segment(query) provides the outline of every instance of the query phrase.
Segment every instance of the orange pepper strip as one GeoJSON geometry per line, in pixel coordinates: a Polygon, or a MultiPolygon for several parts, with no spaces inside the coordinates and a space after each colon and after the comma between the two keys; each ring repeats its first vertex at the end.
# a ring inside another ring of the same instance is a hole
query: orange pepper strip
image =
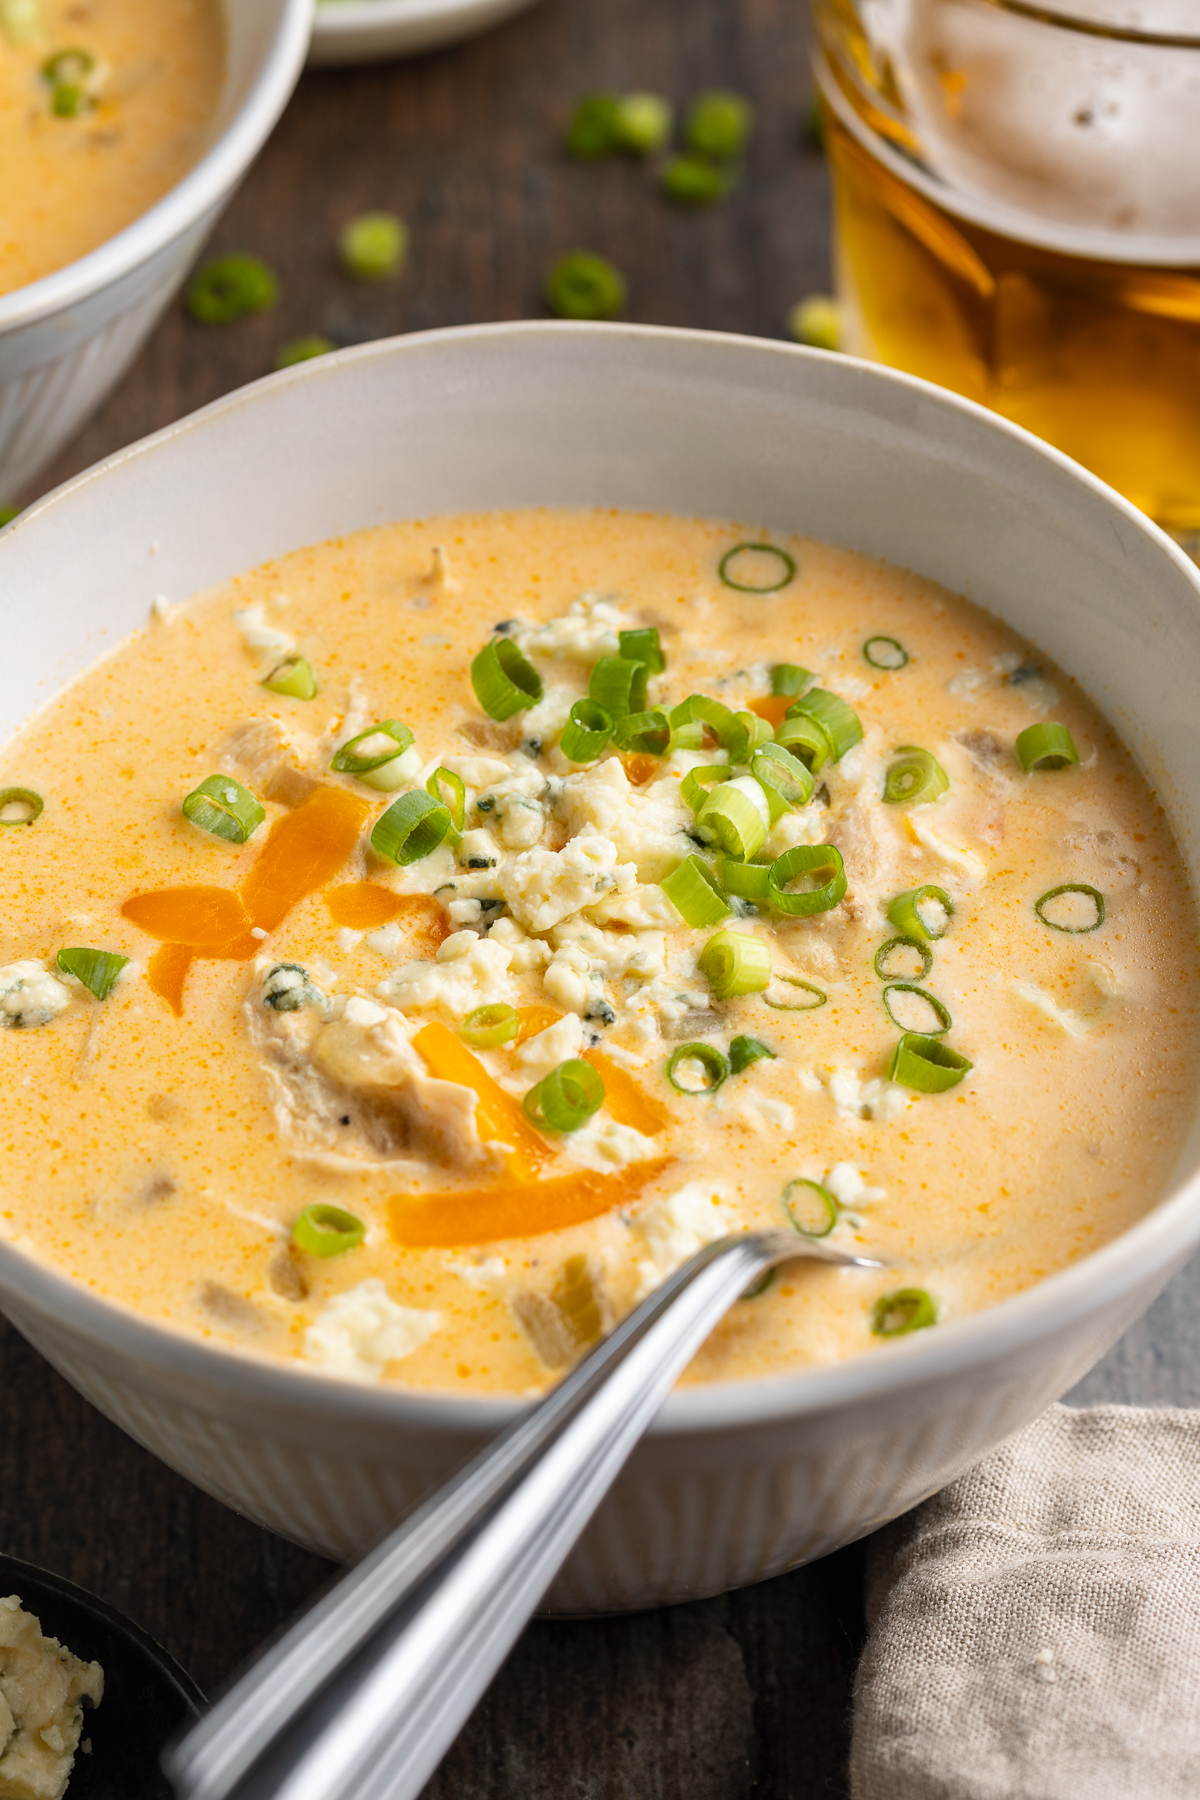
{"type": "Polygon", "coordinates": [[[769,723],[773,730],[777,731],[789,708],[794,702],[795,696],[771,695],[748,702],[748,709],[769,723]]]}
{"type": "Polygon", "coordinates": [[[379,884],[367,882],[358,882],[340,886],[329,891],[324,898],[335,926],[366,930],[382,926],[394,920],[404,908],[406,898],[379,884]]]}
{"type": "Polygon", "coordinates": [[[553,1152],[530,1123],[519,1100],[498,1085],[468,1048],[442,1023],[430,1023],[411,1040],[434,1076],[472,1088],[478,1098],[476,1121],[479,1134],[484,1141],[497,1141],[514,1147],[507,1168],[519,1179],[527,1179],[553,1152]]]}
{"type": "Polygon", "coordinates": [[[605,1089],[604,1109],[617,1122],[628,1126],[647,1136],[657,1135],[673,1120],[670,1112],[648,1094],[629,1074],[595,1048],[584,1053],[583,1059],[601,1075],[605,1089]]]}
{"type": "Polygon", "coordinates": [[[167,942],[162,944],[150,959],[147,970],[147,981],[152,990],[166,1001],[177,1016],[182,1016],[184,984],[194,956],[192,948],[187,945],[167,942]]]}
{"type": "Polygon", "coordinates": [[[518,1010],[520,1025],[517,1037],[513,1040],[514,1046],[519,1045],[558,1022],[562,1015],[550,1007],[539,1005],[532,1005],[518,1010]]]}
{"type": "Polygon", "coordinates": [[[353,850],[370,813],[370,804],[343,789],[320,786],[299,806],[275,822],[258,857],[240,887],[241,897],[252,925],[271,933],[300,901],[324,885],[338,872],[353,850]]]}
{"type": "Polygon", "coordinates": [[[194,950],[215,949],[248,930],[250,922],[240,897],[235,892],[213,886],[196,886],[135,894],[120,908],[123,915],[151,935],[171,944],[188,946],[194,950]]]}
{"type": "Polygon", "coordinates": [[[544,1181],[410,1196],[398,1194],[389,1199],[389,1223],[392,1239],[398,1244],[410,1247],[448,1247],[535,1236],[585,1222],[637,1197],[643,1188],[670,1166],[670,1158],[631,1165],[615,1175],[586,1171],[544,1181]]]}

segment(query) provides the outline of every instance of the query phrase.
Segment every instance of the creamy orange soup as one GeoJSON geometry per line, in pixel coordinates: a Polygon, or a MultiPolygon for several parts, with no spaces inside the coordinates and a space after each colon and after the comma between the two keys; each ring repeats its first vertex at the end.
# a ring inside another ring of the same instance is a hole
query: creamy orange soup
{"type": "Polygon", "coordinates": [[[33,282],[88,253],[129,225],[183,177],[207,147],[224,69],[224,26],[219,0],[5,0],[0,7],[0,159],[4,190],[0,208],[0,294],[33,282]]]}
{"type": "Polygon", "coordinates": [[[878,1273],[796,1263],[734,1309],[693,1365],[692,1379],[750,1377],[863,1353],[994,1304],[1107,1242],[1150,1208],[1171,1173],[1197,1090],[1197,966],[1193,902],[1161,809],[1107,724],[1066,676],[988,616],[925,579],[818,542],[770,537],[748,525],[553,510],[392,524],[295,553],[158,616],[62,694],[9,744],[0,761],[0,1075],[6,1095],[2,1229],[64,1274],[160,1323],[330,1375],[421,1388],[535,1392],[686,1257],[717,1235],[781,1223],[883,1261],[878,1273]]]}

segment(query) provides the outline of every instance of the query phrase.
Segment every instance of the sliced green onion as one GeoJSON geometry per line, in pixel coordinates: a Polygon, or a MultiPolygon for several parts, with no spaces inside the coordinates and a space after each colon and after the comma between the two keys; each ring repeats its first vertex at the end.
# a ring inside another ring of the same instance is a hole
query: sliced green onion
{"type": "Polygon", "coordinates": [[[972,1067],[972,1063],[934,1037],[905,1031],[893,1050],[887,1077],[892,1081],[916,1091],[927,1093],[943,1092],[958,1084],[972,1067]]]}
{"type": "Polygon", "coordinates": [[[35,791],[19,787],[0,788],[0,829],[33,825],[44,811],[44,800],[35,791]]]}
{"type": "Polygon", "coordinates": [[[765,720],[748,710],[739,710],[734,715],[728,747],[731,764],[748,765],[757,750],[771,742],[774,735],[772,728],[765,720]]]}
{"type": "Polygon", "coordinates": [[[523,1104],[526,1115],[540,1128],[566,1133],[579,1129],[603,1105],[605,1090],[602,1078],[590,1064],[580,1059],[568,1059],[552,1070],[526,1094],[523,1104]]]}
{"type": "Polygon", "coordinates": [[[453,827],[457,833],[461,833],[465,826],[466,794],[464,781],[459,775],[443,767],[438,767],[430,776],[426,784],[426,791],[435,801],[448,809],[453,827]]]}
{"type": "Polygon", "coordinates": [[[726,893],[753,902],[766,902],[769,889],[770,863],[745,862],[732,858],[727,858],[722,861],[720,875],[721,885],[726,893]]]}
{"type": "Polygon", "coordinates": [[[673,751],[678,749],[698,754],[707,747],[705,728],[702,722],[694,721],[672,727],[669,748],[673,751]]]}
{"type": "Polygon", "coordinates": [[[698,812],[708,799],[712,788],[728,781],[730,773],[728,764],[703,765],[688,771],[683,777],[680,784],[680,796],[693,812],[698,812]]]}
{"type": "Polygon", "coordinates": [[[779,743],[767,743],[753,753],[750,764],[751,773],[766,793],[772,824],[789,809],[808,804],[812,799],[815,785],[811,773],[799,759],[779,743]]]}
{"type": "Polygon", "coordinates": [[[900,893],[890,901],[886,910],[887,917],[904,939],[925,943],[939,940],[945,935],[955,910],[947,892],[940,887],[926,884],[900,893]]]}
{"type": "Polygon", "coordinates": [[[711,871],[697,855],[692,854],[660,882],[664,892],[688,925],[694,928],[702,928],[717,923],[728,915],[730,909],[711,871]]]}
{"type": "Polygon", "coordinates": [[[708,728],[717,738],[722,747],[727,747],[737,730],[734,713],[721,702],[702,694],[695,693],[689,696],[672,710],[670,720],[673,727],[678,728],[690,723],[698,723],[708,728]]]}
{"type": "Polygon", "coordinates": [[[771,692],[774,696],[798,697],[812,677],[811,672],[801,666],[787,663],[782,663],[773,666],[770,672],[771,692]]]}
{"type": "Polygon", "coordinates": [[[692,1042],[678,1046],[668,1061],[666,1071],[667,1080],[679,1093],[691,1096],[714,1093],[729,1075],[729,1065],[723,1053],[713,1045],[702,1042],[692,1042]],[[685,1063],[699,1065],[698,1081],[695,1085],[686,1084],[677,1079],[685,1063]]]}
{"type": "Polygon", "coordinates": [[[511,639],[498,636],[473,659],[470,671],[472,685],[482,708],[494,720],[503,721],[542,699],[543,687],[541,678],[511,639]]]}
{"type": "Polygon", "coordinates": [[[926,1037],[937,1037],[952,1027],[951,1016],[943,1003],[923,988],[913,982],[893,982],[885,986],[881,995],[884,1008],[891,1023],[900,1031],[926,1037]],[[897,1016],[893,1008],[892,996],[901,994],[917,996],[919,1001],[929,1008],[937,1021],[936,1027],[931,1027],[927,1024],[914,1025],[897,1016]]]}
{"type": "Polygon", "coordinates": [[[379,281],[396,272],[405,260],[408,247],[408,232],[404,221],[391,212],[370,212],[355,217],[343,228],[338,241],[339,260],[345,273],[354,279],[362,281],[379,281]]]}
{"type": "Polygon", "coordinates": [[[279,695],[309,701],[317,696],[318,685],[311,667],[306,659],[299,657],[291,657],[283,661],[264,678],[260,684],[269,691],[279,695]]]}
{"type": "Polygon", "coordinates": [[[804,1012],[817,1009],[828,1003],[828,994],[813,983],[798,977],[774,974],[771,980],[781,982],[812,997],[803,1001],[782,1002],[770,999],[768,991],[763,993],[763,1002],[775,1010],[804,1012]]]}
{"type": "Polygon", "coordinates": [[[618,148],[618,96],[610,92],[599,92],[583,97],[577,104],[566,134],[566,146],[569,154],[580,160],[591,161],[603,159],[618,148]]]}
{"type": "Polygon", "coordinates": [[[590,679],[588,698],[604,709],[614,721],[627,715],[640,713],[645,710],[647,697],[647,669],[644,662],[618,657],[603,657],[594,665],[590,679]]]}
{"type": "MultiPolygon", "coordinates": [[[[863,729],[857,714],[851,706],[839,696],[820,688],[812,688],[790,707],[785,723],[799,716],[812,719],[822,726],[830,743],[833,760],[838,761],[863,737],[863,729]]],[[[776,733],[777,741],[786,742],[781,733],[776,733]]]]}
{"type": "Polygon", "coordinates": [[[882,797],[885,803],[915,806],[932,802],[948,789],[949,781],[943,769],[930,752],[918,746],[898,747],[896,761],[891,764],[886,773],[882,797]]]}
{"type": "Polygon", "coordinates": [[[821,1184],[811,1179],[796,1179],[786,1185],[782,1194],[783,1209],[797,1232],[809,1238],[821,1238],[827,1236],[838,1222],[839,1210],[836,1198],[821,1184]]]}
{"type": "Polygon", "coordinates": [[[321,1258],[330,1258],[344,1253],[360,1245],[364,1241],[366,1226],[356,1216],[341,1208],[330,1204],[317,1204],[307,1208],[298,1216],[291,1239],[302,1250],[321,1258]]]}
{"type": "Polygon", "coordinates": [[[79,980],[100,1001],[106,1000],[123,968],[127,965],[129,959],[116,953],[90,948],[64,948],[58,952],[56,960],[59,969],[79,980]]]}
{"type": "Polygon", "coordinates": [[[94,103],[86,88],[87,77],[96,70],[96,57],[84,48],[71,48],[56,52],[42,66],[41,73],[52,88],[52,112],[56,117],[67,118],[77,117],[86,106],[94,103]]]}
{"type": "Polygon", "coordinates": [[[185,294],[187,308],[193,318],[201,324],[214,325],[230,323],[246,315],[273,307],[279,297],[279,283],[273,271],[257,257],[241,254],[227,254],[203,263],[188,282],[185,294]]]}
{"type": "Polygon", "coordinates": [[[743,860],[751,859],[765,842],[769,823],[769,806],[763,791],[751,776],[719,784],[706,799],[696,816],[696,833],[706,842],[716,843],[728,856],[743,860]]]}
{"type": "Polygon", "coordinates": [[[1067,727],[1055,722],[1038,722],[1028,727],[1018,734],[1015,745],[1017,755],[1025,772],[1059,769],[1079,763],[1079,755],[1071,733],[1067,727]]]}
{"type": "Polygon", "coordinates": [[[520,1032],[521,1020],[515,1008],[505,1003],[495,1003],[476,1008],[466,1016],[458,1028],[459,1035],[467,1042],[477,1048],[486,1049],[497,1048],[515,1039],[520,1032]]]}
{"type": "Polygon", "coordinates": [[[665,710],[658,708],[643,712],[630,714],[615,723],[614,742],[620,750],[663,756],[667,752],[671,737],[671,727],[665,710]]]}
{"type": "Polygon", "coordinates": [[[691,152],[716,162],[732,161],[743,154],[753,128],[754,110],[750,102],[740,93],[726,90],[703,90],[688,105],[683,124],[683,141],[691,152]]]}
{"type": "Polygon", "coordinates": [[[865,641],[862,647],[863,658],[871,667],[881,670],[893,672],[905,668],[910,660],[908,652],[898,640],[885,636],[874,636],[865,641]]]}
{"type": "Polygon", "coordinates": [[[760,992],[768,985],[771,977],[770,949],[764,940],[744,933],[725,930],[717,934],[707,942],[698,959],[699,970],[709,982],[717,999],[725,1000],[746,994],[760,992]]]}
{"type": "Polygon", "coordinates": [[[776,1060],[778,1055],[757,1039],[748,1035],[737,1035],[731,1041],[729,1047],[729,1064],[732,1075],[740,1073],[757,1061],[764,1059],[776,1060]]]}
{"type": "Polygon", "coordinates": [[[717,166],[706,158],[689,155],[677,155],[669,158],[662,166],[659,178],[660,187],[665,196],[678,205],[697,206],[711,204],[723,197],[736,183],[735,171],[717,166]]]}
{"type": "Polygon", "coordinates": [[[608,260],[594,253],[582,250],[569,253],[558,261],[548,272],[544,286],[544,297],[552,312],[559,318],[597,320],[612,318],[625,304],[628,294],[628,284],[621,272],[608,260]]]}
{"type": "Polygon", "coordinates": [[[768,902],[774,911],[791,916],[805,917],[829,910],[839,904],[846,892],[847,884],[841,853],[832,845],[800,845],[786,852],[771,865],[769,873],[768,902]],[[811,885],[789,892],[789,883],[797,879],[805,880],[811,885]]]}
{"type": "Polygon", "coordinates": [[[182,802],[182,814],[196,826],[227,841],[237,844],[244,843],[266,817],[265,810],[252,793],[232,776],[214,774],[203,781],[182,802]]]}
{"type": "Polygon", "coordinates": [[[594,762],[604,751],[613,735],[614,725],[613,715],[594,699],[585,698],[573,703],[559,742],[559,749],[568,760],[580,764],[594,762]]]}
{"type": "Polygon", "coordinates": [[[889,1337],[904,1334],[935,1325],[937,1321],[936,1309],[931,1298],[925,1290],[912,1288],[900,1290],[881,1297],[875,1304],[872,1314],[871,1330],[874,1335],[889,1337]]]}
{"type": "Polygon", "coordinates": [[[761,1275],[739,1296],[742,1301],[751,1300],[758,1297],[772,1285],[778,1271],[774,1268],[770,1268],[761,1275]]]}
{"type": "Polygon", "coordinates": [[[42,0],[0,0],[0,28],[11,43],[17,46],[35,41],[44,34],[45,24],[42,8],[42,0]]]}
{"type": "Polygon", "coordinates": [[[623,630],[618,633],[620,658],[642,663],[649,673],[660,674],[665,671],[666,661],[657,628],[640,628],[631,630],[623,630]]]}
{"type": "Polygon", "coordinates": [[[933,956],[926,942],[907,936],[894,936],[886,941],[877,951],[874,961],[875,972],[883,981],[894,981],[908,979],[923,981],[928,975],[933,965],[933,956]],[[920,960],[920,968],[888,966],[900,952],[910,952],[920,960]]]}
{"type": "Polygon", "coordinates": [[[338,749],[331,761],[330,768],[337,772],[361,776],[379,770],[412,746],[414,739],[411,730],[399,719],[386,719],[349,740],[338,749]],[[377,736],[390,739],[390,744],[381,744],[370,750],[359,749],[377,736]]]}
{"type": "Polygon", "coordinates": [[[615,141],[619,148],[637,156],[646,157],[664,148],[669,141],[674,122],[674,110],[669,101],[657,94],[645,92],[633,92],[617,99],[614,125],[615,141]]]}
{"type": "Polygon", "coordinates": [[[0,530],[8,525],[19,516],[21,509],[10,505],[0,505],[0,530]]]}
{"type": "Polygon", "coordinates": [[[1040,921],[1050,929],[1072,935],[1086,934],[1099,928],[1105,922],[1106,908],[1104,896],[1100,891],[1086,884],[1066,883],[1047,891],[1035,903],[1034,910],[1040,921]],[[1059,919],[1052,918],[1043,910],[1049,903],[1061,900],[1070,895],[1065,907],[1058,907],[1059,919]]]}
{"type": "Polygon", "coordinates": [[[790,554],[774,545],[759,543],[742,543],[726,551],[718,565],[718,574],[723,583],[736,591],[759,594],[776,592],[790,583],[796,576],[796,563],[790,554]]]}
{"type": "Polygon", "coordinates": [[[285,342],[275,354],[274,367],[278,372],[333,352],[337,347],[329,338],[319,334],[308,334],[285,342]]]}
{"type": "Polygon", "coordinates": [[[815,775],[833,755],[833,747],[828,734],[818,720],[803,715],[787,716],[776,732],[775,741],[778,746],[785,749],[815,775]]]}
{"type": "Polygon", "coordinates": [[[426,790],[416,789],[408,792],[392,803],[375,824],[370,837],[371,847],[377,854],[399,866],[407,866],[427,856],[455,829],[448,806],[436,800],[426,790]]]}
{"type": "Polygon", "coordinates": [[[812,293],[802,298],[789,309],[786,322],[789,334],[798,342],[807,346],[832,351],[843,349],[844,331],[843,308],[834,296],[821,293],[812,293]]]}

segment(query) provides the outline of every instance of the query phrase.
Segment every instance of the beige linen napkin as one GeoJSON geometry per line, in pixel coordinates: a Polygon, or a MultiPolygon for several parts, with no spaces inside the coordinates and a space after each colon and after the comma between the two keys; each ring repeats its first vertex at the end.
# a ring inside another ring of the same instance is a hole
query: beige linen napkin
{"type": "Polygon", "coordinates": [[[867,1605],[869,1636],[857,1678],[851,1761],[851,1800],[1200,1800],[1200,1412],[1108,1406],[1082,1411],[1056,1406],[947,1489],[877,1535],[868,1552],[867,1605]]]}

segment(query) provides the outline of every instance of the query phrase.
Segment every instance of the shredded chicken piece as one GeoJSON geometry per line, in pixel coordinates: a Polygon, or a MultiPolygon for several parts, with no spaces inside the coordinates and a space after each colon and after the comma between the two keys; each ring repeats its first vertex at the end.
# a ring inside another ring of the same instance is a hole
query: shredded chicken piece
{"type": "Polygon", "coordinates": [[[578,1255],[565,1262],[552,1292],[532,1288],[520,1290],[510,1298],[511,1309],[532,1343],[540,1360],[549,1368],[561,1368],[574,1361],[584,1348],[612,1326],[614,1314],[600,1259],[594,1255],[578,1255]]]}

